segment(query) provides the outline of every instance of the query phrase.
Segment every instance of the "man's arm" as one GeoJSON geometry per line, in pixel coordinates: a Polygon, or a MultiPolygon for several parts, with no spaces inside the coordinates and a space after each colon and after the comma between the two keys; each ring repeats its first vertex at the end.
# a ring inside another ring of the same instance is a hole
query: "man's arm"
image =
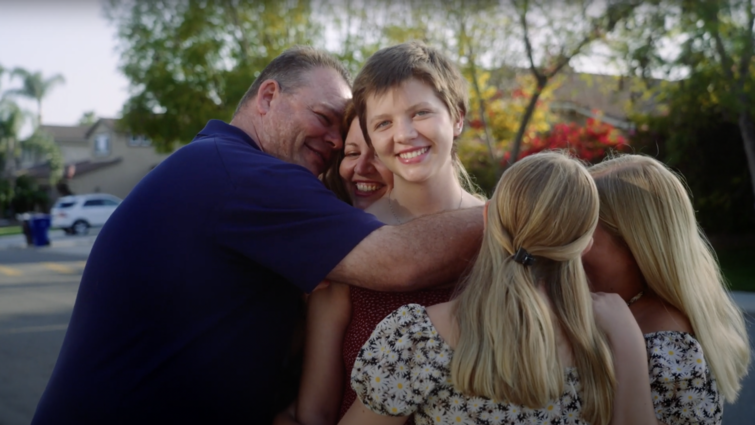
{"type": "Polygon", "coordinates": [[[328,275],[328,279],[374,290],[389,291],[410,291],[456,281],[471,265],[480,248],[483,226],[482,206],[421,217],[399,226],[384,226],[373,232],[360,242],[328,275]]]}

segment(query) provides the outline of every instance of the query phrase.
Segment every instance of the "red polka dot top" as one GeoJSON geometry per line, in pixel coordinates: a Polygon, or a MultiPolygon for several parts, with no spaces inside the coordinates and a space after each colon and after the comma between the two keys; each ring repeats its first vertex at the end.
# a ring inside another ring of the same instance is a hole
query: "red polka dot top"
{"type": "Polygon", "coordinates": [[[442,288],[434,288],[411,292],[381,292],[350,286],[350,292],[352,317],[345,334],[342,350],[343,361],[345,369],[343,385],[344,393],[340,411],[339,419],[344,416],[356,398],[356,394],[351,387],[350,382],[351,371],[360,349],[369,338],[376,326],[391,313],[403,305],[414,303],[424,306],[429,306],[449,301],[456,287],[450,285],[442,288]]]}

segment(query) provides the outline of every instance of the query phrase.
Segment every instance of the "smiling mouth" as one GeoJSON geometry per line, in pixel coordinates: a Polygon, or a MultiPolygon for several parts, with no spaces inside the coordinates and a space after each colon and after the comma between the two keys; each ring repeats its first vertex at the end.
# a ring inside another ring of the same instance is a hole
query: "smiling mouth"
{"type": "Polygon", "coordinates": [[[430,148],[431,147],[425,147],[420,149],[408,152],[401,153],[398,155],[401,159],[408,160],[422,155],[428,152],[430,148]]]}
{"type": "Polygon", "coordinates": [[[385,186],[377,183],[356,182],[355,185],[356,189],[360,192],[363,192],[368,193],[377,191],[381,189],[381,188],[385,186]]]}
{"type": "Polygon", "coordinates": [[[329,156],[328,156],[321,152],[315,149],[308,145],[306,145],[308,149],[312,151],[314,153],[320,158],[323,163],[327,165],[329,162],[329,156]]]}

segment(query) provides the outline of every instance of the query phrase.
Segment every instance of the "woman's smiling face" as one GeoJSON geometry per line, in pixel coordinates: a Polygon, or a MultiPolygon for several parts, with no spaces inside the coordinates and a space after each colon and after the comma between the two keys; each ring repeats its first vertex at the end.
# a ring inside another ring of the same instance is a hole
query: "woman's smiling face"
{"type": "Polygon", "coordinates": [[[344,156],[339,168],[339,173],[343,181],[355,207],[364,210],[387,193],[393,184],[393,173],[385,167],[375,154],[374,150],[368,146],[364,138],[358,119],[354,119],[351,124],[344,144],[344,156]]]}
{"type": "Polygon", "coordinates": [[[368,133],[378,156],[388,169],[407,182],[419,182],[426,181],[440,170],[453,165],[451,154],[455,137],[461,133],[463,118],[455,123],[446,105],[435,93],[433,87],[413,78],[379,96],[371,95],[366,99],[366,106],[368,133]]]}

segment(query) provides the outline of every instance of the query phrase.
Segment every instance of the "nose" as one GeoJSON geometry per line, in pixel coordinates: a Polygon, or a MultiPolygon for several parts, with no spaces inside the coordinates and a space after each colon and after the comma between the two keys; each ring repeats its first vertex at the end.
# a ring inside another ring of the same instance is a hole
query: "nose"
{"type": "Polygon", "coordinates": [[[343,145],[343,140],[341,134],[340,128],[336,127],[335,129],[330,129],[324,138],[325,142],[330,146],[332,150],[338,150],[343,149],[344,143],[343,145]]]}
{"type": "Polygon", "coordinates": [[[374,165],[373,161],[375,160],[375,153],[373,149],[368,149],[360,154],[354,169],[356,174],[363,176],[367,176],[375,171],[374,165]]]}
{"type": "Polygon", "coordinates": [[[405,143],[411,141],[417,137],[417,133],[414,127],[411,119],[402,119],[400,120],[396,120],[394,126],[395,130],[394,137],[395,141],[399,143],[405,143]]]}

